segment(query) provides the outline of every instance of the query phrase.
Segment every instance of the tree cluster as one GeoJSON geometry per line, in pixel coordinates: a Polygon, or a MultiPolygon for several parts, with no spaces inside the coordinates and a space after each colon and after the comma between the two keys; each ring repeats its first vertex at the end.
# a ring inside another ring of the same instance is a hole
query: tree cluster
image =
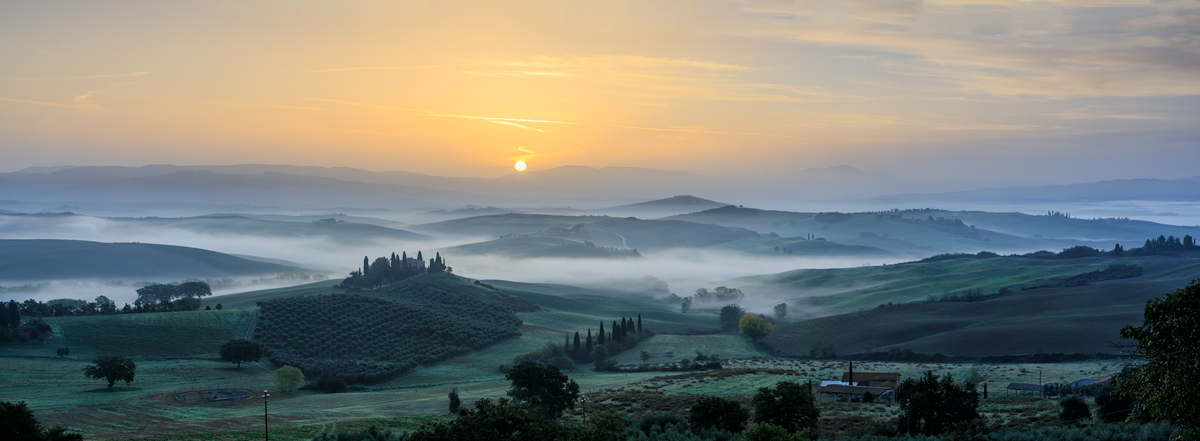
{"type": "Polygon", "coordinates": [[[599,331],[594,335],[589,327],[582,336],[579,332],[566,335],[563,345],[548,343],[545,347],[515,357],[514,364],[529,361],[555,365],[561,369],[573,369],[576,363],[594,362],[597,370],[613,370],[617,365],[607,358],[635,347],[644,339],[654,335],[650,329],[643,327],[641,315],[639,313],[636,319],[622,317],[619,322],[613,319],[607,331],[604,322],[600,322],[599,331]]]}
{"type": "Polygon", "coordinates": [[[387,285],[419,275],[453,270],[448,266],[439,253],[426,264],[420,250],[414,258],[409,258],[405,251],[398,255],[393,252],[389,257],[379,257],[372,261],[367,257],[363,257],[363,264],[361,268],[350,273],[339,286],[343,288],[375,288],[387,285]]]}
{"type": "Polygon", "coordinates": [[[1120,330],[1121,338],[1135,342],[1130,355],[1145,362],[1121,376],[1118,396],[1135,400],[1137,409],[1147,412],[1152,418],[1168,421],[1180,428],[1180,439],[1200,439],[1200,405],[1194,397],[1200,396],[1200,383],[1195,381],[1200,351],[1200,280],[1193,280],[1189,285],[1164,296],[1147,301],[1144,312],[1144,320],[1142,326],[1126,326],[1120,330]]]}
{"type": "Polygon", "coordinates": [[[955,382],[950,373],[938,378],[930,369],[919,379],[906,379],[900,385],[898,391],[901,407],[901,414],[897,423],[897,430],[903,434],[917,433],[932,436],[939,435],[972,422],[980,418],[977,410],[979,398],[974,385],[966,382],[955,382]]]}

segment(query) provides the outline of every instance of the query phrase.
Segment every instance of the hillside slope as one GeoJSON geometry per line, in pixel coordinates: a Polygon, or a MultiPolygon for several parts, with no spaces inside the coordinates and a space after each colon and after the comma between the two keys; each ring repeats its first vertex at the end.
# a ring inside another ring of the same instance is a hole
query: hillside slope
{"type": "Polygon", "coordinates": [[[766,343],[790,355],[807,355],[814,345],[830,345],[841,354],[909,348],[915,352],[970,356],[1009,355],[1048,352],[1084,353],[1112,352],[1107,343],[1118,340],[1118,331],[1122,326],[1141,324],[1145,301],[1186,286],[1189,281],[1200,276],[1200,260],[1185,258],[1155,257],[1141,260],[1145,272],[1139,277],[1093,283],[1085,286],[1040,288],[1016,291],[987,300],[975,302],[917,302],[869,309],[781,325],[766,343]]]}
{"type": "Polygon", "coordinates": [[[146,278],[151,279],[178,278],[211,278],[271,274],[300,270],[298,268],[250,260],[202,249],[165,245],[134,243],[108,243],[68,240],[50,240],[32,239],[26,240],[4,239],[0,241],[0,280],[44,280],[93,278],[98,279],[146,278]]]}

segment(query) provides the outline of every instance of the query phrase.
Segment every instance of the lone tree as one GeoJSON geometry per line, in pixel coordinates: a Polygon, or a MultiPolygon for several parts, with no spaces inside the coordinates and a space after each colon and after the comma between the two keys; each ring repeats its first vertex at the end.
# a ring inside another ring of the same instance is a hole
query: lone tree
{"type": "Polygon", "coordinates": [[[179,297],[188,298],[199,298],[212,295],[211,288],[208,283],[201,281],[192,281],[182,283],[176,286],[176,292],[179,297]]]}
{"type": "Polygon", "coordinates": [[[220,350],[220,354],[221,360],[236,363],[239,369],[241,362],[256,362],[260,360],[262,353],[262,348],[259,343],[250,341],[245,339],[236,339],[223,344],[220,350]]]}
{"type": "Polygon", "coordinates": [[[272,383],[274,388],[279,391],[286,393],[290,393],[304,384],[304,376],[301,370],[295,367],[286,365],[275,370],[272,374],[272,383]]]}
{"type": "Polygon", "coordinates": [[[736,433],[742,432],[749,418],[749,412],[743,408],[739,402],[732,400],[716,397],[703,397],[692,406],[689,413],[688,419],[693,431],[698,433],[704,429],[714,427],[736,433]]]}
{"type": "Polygon", "coordinates": [[[755,420],[761,423],[766,422],[785,429],[789,432],[795,432],[808,428],[815,429],[820,415],[813,395],[807,386],[791,381],[781,381],[773,388],[764,387],[759,389],[753,397],[755,420]]]}
{"type": "Polygon", "coordinates": [[[736,304],[730,304],[721,308],[719,319],[721,325],[723,329],[732,330],[737,329],[739,321],[744,314],[745,316],[745,310],[736,304]]]}
{"type": "Polygon", "coordinates": [[[134,380],[136,365],[131,359],[120,356],[97,356],[93,361],[93,365],[84,367],[83,371],[86,377],[101,380],[107,380],[109,389],[118,381],[125,381],[127,385],[134,380]]]}
{"type": "Polygon", "coordinates": [[[512,383],[507,395],[520,402],[525,402],[541,413],[545,418],[558,418],[564,410],[572,409],[579,394],[579,387],[577,383],[571,380],[554,365],[545,365],[530,361],[524,361],[511,369],[506,375],[506,379],[512,383]]]}
{"type": "Polygon", "coordinates": [[[898,433],[907,433],[910,419],[912,431],[930,436],[939,435],[946,432],[955,424],[973,421],[979,418],[977,411],[978,401],[978,394],[972,385],[964,383],[955,383],[949,372],[939,379],[931,370],[927,370],[920,380],[907,379],[900,385],[899,395],[905,398],[901,403],[901,415],[897,422],[898,433]]]}
{"type": "Polygon", "coordinates": [[[450,414],[457,414],[461,403],[457,387],[453,387],[448,394],[449,401],[448,408],[450,414]]]}
{"type": "Polygon", "coordinates": [[[1193,280],[1188,286],[1147,302],[1144,312],[1143,326],[1125,326],[1120,332],[1122,338],[1135,341],[1131,357],[1145,359],[1146,363],[1122,376],[1117,394],[1136,400],[1136,407],[1149,413],[1152,417],[1169,421],[1179,429],[1174,439],[1195,439],[1200,436],[1200,403],[1194,398],[1200,394],[1200,382],[1195,381],[1197,355],[1200,351],[1200,303],[1200,280],[1193,280]]]}
{"type": "Polygon", "coordinates": [[[783,320],[787,315],[787,303],[781,303],[774,306],[773,311],[774,309],[774,314],[777,320],[783,320]]]}
{"type": "Polygon", "coordinates": [[[757,343],[768,337],[773,331],[773,326],[762,318],[748,314],[744,314],[740,319],[738,325],[739,333],[748,337],[753,341],[757,343]]]}

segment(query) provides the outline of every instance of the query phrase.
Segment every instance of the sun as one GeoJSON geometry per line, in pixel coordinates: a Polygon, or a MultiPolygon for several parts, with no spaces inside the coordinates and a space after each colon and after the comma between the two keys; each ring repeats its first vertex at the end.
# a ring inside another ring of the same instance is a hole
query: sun
{"type": "Polygon", "coordinates": [[[526,163],[523,161],[517,161],[514,166],[514,168],[518,171],[524,171],[527,167],[526,163]]]}

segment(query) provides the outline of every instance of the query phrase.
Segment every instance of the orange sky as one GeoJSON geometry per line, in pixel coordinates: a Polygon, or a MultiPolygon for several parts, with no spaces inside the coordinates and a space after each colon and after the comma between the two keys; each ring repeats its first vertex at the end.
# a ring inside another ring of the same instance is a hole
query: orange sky
{"type": "MultiPolygon", "coordinates": [[[[1048,162],[1077,175],[1196,175],[1183,162],[1199,163],[1196,94],[1200,89],[1200,6],[1194,1],[1006,1],[1002,0],[691,2],[675,1],[353,2],[281,1],[207,2],[5,2],[0,8],[0,116],[0,147],[6,172],[34,165],[99,165],[271,163],[354,167],[459,176],[495,176],[511,172],[514,161],[525,160],[532,171],[561,165],[628,166],[733,174],[851,164],[868,170],[913,173],[954,169],[959,175],[1004,178],[994,167],[1048,162]]],[[[1034,166],[1040,174],[1057,168],[1034,166]]]]}

